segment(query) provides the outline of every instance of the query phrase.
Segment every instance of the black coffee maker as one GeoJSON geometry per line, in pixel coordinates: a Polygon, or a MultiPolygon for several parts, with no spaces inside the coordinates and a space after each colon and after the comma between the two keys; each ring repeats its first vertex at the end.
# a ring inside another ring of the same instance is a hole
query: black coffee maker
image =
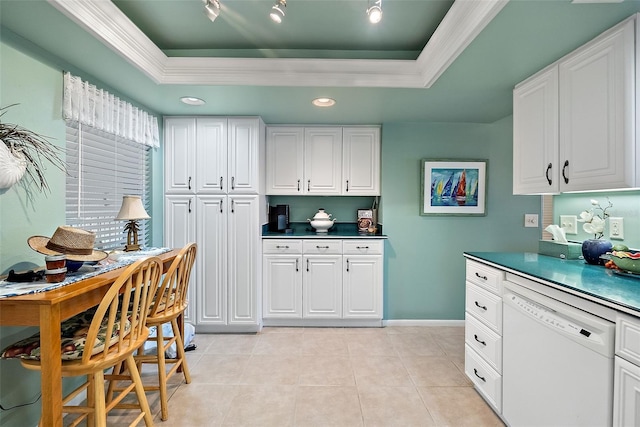
{"type": "Polygon", "coordinates": [[[269,222],[268,227],[269,231],[278,232],[284,233],[287,228],[289,228],[289,205],[278,205],[274,206],[269,206],[269,222]]]}

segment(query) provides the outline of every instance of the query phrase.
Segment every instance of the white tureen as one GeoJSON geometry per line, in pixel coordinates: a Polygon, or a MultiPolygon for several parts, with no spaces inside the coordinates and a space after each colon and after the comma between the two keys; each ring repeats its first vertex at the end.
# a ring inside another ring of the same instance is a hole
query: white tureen
{"type": "Polygon", "coordinates": [[[327,214],[323,208],[320,208],[318,212],[314,215],[313,219],[307,219],[310,223],[311,226],[315,229],[317,233],[326,233],[333,225],[336,220],[331,218],[331,214],[327,214]]]}

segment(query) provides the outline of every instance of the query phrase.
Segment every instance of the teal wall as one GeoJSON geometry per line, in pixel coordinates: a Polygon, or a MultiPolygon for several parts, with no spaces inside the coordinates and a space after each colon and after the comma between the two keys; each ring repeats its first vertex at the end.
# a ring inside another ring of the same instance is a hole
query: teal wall
{"type": "MultiPolygon", "coordinates": [[[[560,215],[575,215],[579,217],[580,212],[591,208],[591,199],[597,200],[603,206],[607,206],[607,196],[613,205],[607,212],[610,216],[623,218],[624,240],[611,240],[614,244],[618,243],[622,243],[631,248],[640,249],[640,191],[634,191],[603,192],[591,193],[565,194],[554,196],[554,224],[560,224],[560,215]]],[[[582,224],[578,223],[578,235],[567,235],[568,240],[575,241],[582,241],[593,236],[586,233],[582,228],[582,224]]],[[[607,222],[605,226],[605,233],[604,238],[609,240],[609,226],[607,222]]]]}
{"type": "MultiPolygon", "coordinates": [[[[62,70],[70,69],[57,63],[38,50],[22,46],[3,31],[0,43],[0,107],[19,104],[7,110],[0,120],[6,123],[12,123],[46,136],[52,143],[64,147],[65,127],[61,112],[63,83],[62,70]]],[[[51,192],[42,193],[27,189],[19,183],[8,189],[0,190],[0,275],[7,274],[10,269],[22,270],[42,265],[44,261],[42,256],[28,247],[26,240],[33,235],[51,236],[57,226],[65,224],[65,177],[63,172],[49,165],[46,176],[51,192]]],[[[40,376],[38,372],[24,370],[18,360],[1,360],[0,365],[0,403],[6,408],[35,401],[32,405],[0,412],[0,425],[21,427],[38,424],[41,402],[36,401],[40,393],[40,376]]],[[[162,245],[162,150],[153,150],[154,166],[152,170],[154,184],[152,203],[152,245],[162,245]]],[[[10,327],[0,327],[0,349],[35,332],[38,328],[10,327]]],[[[74,387],[75,380],[63,382],[65,389],[74,387]]],[[[78,73],[83,78],[91,78],[78,73]]]]}
{"type": "Polygon", "coordinates": [[[540,213],[540,196],[512,196],[512,118],[508,117],[493,124],[467,124],[385,123],[382,128],[382,199],[380,204],[383,216],[384,232],[390,237],[386,246],[385,319],[464,319],[465,266],[462,252],[467,251],[537,251],[540,229],[523,227],[525,213],[540,213]],[[420,162],[422,158],[488,159],[486,217],[420,216],[420,162]]]}

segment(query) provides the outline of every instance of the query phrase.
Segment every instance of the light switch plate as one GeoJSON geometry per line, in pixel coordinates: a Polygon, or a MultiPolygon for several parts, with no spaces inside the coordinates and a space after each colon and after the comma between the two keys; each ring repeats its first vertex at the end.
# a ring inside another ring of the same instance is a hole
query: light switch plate
{"type": "Polygon", "coordinates": [[[577,234],[577,215],[560,215],[560,227],[564,229],[566,234],[577,234]]]}
{"type": "Polygon", "coordinates": [[[524,228],[525,227],[538,227],[538,221],[539,217],[538,214],[525,214],[524,228]]]}

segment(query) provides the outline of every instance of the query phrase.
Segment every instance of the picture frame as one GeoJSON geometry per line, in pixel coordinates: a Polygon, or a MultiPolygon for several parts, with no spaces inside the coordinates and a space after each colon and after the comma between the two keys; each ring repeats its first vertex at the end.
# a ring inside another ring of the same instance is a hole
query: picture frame
{"type": "Polygon", "coordinates": [[[421,159],[421,203],[420,214],[426,216],[430,215],[451,216],[486,216],[487,166],[487,160],[481,159],[421,159]]]}

